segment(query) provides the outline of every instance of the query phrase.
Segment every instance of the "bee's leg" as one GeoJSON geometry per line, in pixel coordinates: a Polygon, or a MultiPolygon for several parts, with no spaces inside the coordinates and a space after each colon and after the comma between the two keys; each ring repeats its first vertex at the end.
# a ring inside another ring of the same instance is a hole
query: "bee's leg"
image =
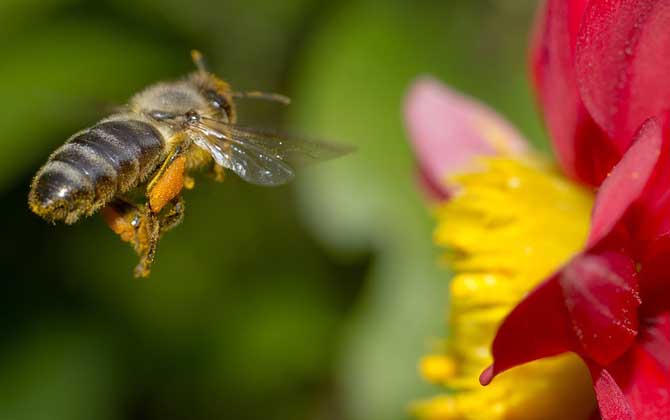
{"type": "Polygon", "coordinates": [[[117,198],[102,209],[101,213],[110,229],[120,236],[123,241],[133,244],[137,241],[137,233],[141,220],[142,209],[136,205],[129,202],[122,198],[117,198]]]}
{"type": "Polygon", "coordinates": [[[160,224],[156,215],[152,212],[148,206],[138,206],[120,198],[117,198],[109,204],[102,210],[102,214],[110,228],[122,238],[125,242],[129,242],[140,257],[140,261],[135,270],[135,277],[147,277],[150,272],[150,268],[154,258],[157,244],[160,234],[160,224]]]}
{"type": "Polygon", "coordinates": [[[159,216],[160,228],[162,233],[166,232],[172,229],[178,225],[183,221],[185,207],[183,197],[180,195],[172,200],[170,203],[171,205],[164,213],[159,216]]]}
{"type": "Polygon", "coordinates": [[[145,206],[141,219],[140,225],[138,229],[137,240],[134,245],[135,250],[140,257],[140,261],[134,270],[135,277],[140,277],[145,278],[149,276],[156,252],[157,246],[161,233],[159,221],[155,213],[152,212],[149,206],[145,206]]]}
{"type": "Polygon", "coordinates": [[[155,214],[159,213],[171,200],[178,196],[185,184],[191,184],[190,177],[185,175],[186,163],[186,156],[184,155],[181,147],[177,146],[174,150],[172,150],[162,165],[147,186],[147,197],[149,206],[155,214]]]}
{"type": "Polygon", "coordinates": [[[183,219],[183,204],[178,197],[184,185],[186,164],[186,158],[180,145],[174,149],[170,152],[167,158],[149,183],[146,192],[147,202],[140,217],[139,228],[134,248],[140,257],[140,261],[135,269],[135,277],[148,277],[155,257],[157,245],[162,233],[177,225],[183,219]],[[169,203],[174,204],[165,216],[159,216],[160,211],[169,203]]]}
{"type": "Polygon", "coordinates": [[[150,205],[145,206],[145,210],[141,218],[139,233],[139,239],[136,243],[135,249],[140,257],[140,261],[136,267],[134,273],[136,277],[148,277],[154,260],[158,243],[164,233],[170,230],[180,224],[184,217],[184,200],[180,195],[170,200],[170,207],[164,206],[163,212],[159,213],[154,211],[150,205]]]}
{"type": "Polygon", "coordinates": [[[211,176],[212,174],[214,180],[218,182],[223,182],[225,179],[225,168],[224,168],[216,163],[213,163],[213,165],[211,169],[211,176]]]}
{"type": "Polygon", "coordinates": [[[183,151],[184,139],[173,139],[172,144],[178,144],[170,153],[149,183],[146,192],[147,200],[144,205],[136,205],[122,199],[117,198],[101,211],[109,227],[125,241],[131,243],[140,260],[134,271],[135,277],[147,277],[150,273],[151,267],[154,260],[158,242],[162,233],[179,224],[183,217],[183,202],[178,196],[188,179],[185,175],[186,161],[183,151]],[[173,205],[164,216],[159,216],[160,211],[169,203],[173,205]]]}

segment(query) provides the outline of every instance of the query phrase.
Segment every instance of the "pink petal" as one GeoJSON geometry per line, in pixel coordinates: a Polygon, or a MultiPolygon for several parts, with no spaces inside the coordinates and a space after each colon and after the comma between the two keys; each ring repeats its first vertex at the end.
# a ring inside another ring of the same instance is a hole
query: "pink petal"
{"type": "Polygon", "coordinates": [[[615,142],[619,151],[624,151],[631,143],[633,134],[646,119],[667,110],[670,103],[670,83],[668,77],[670,60],[670,0],[593,0],[587,6],[576,50],[576,67],[582,98],[591,115],[615,142]]]}
{"type": "Polygon", "coordinates": [[[439,202],[447,200],[450,196],[450,194],[444,184],[438,184],[436,179],[426,173],[426,168],[419,166],[417,169],[417,176],[419,183],[419,185],[423,191],[424,195],[430,200],[439,202]]]}
{"type": "Polygon", "coordinates": [[[662,126],[655,118],[646,122],[640,130],[636,137],[636,141],[613,170],[610,176],[606,179],[597,195],[592,218],[592,225],[588,241],[588,247],[592,247],[610,233],[616,224],[620,222],[626,212],[636,200],[640,198],[651,177],[659,158],[663,139],[662,126]]]}
{"type": "Polygon", "coordinates": [[[588,185],[596,186],[600,184],[610,169],[622,155],[611,143],[609,139],[591,118],[581,100],[578,89],[573,57],[573,53],[579,26],[587,0],[548,0],[540,11],[536,23],[530,51],[532,77],[559,162],[566,174],[588,185]]]}
{"type": "Polygon", "coordinates": [[[565,267],[559,281],[576,336],[581,345],[582,353],[602,366],[607,365],[626,352],[637,335],[638,325],[637,310],[641,303],[634,264],[629,258],[621,254],[609,252],[597,255],[587,254],[578,256],[565,267]]]}
{"type": "Polygon", "coordinates": [[[414,82],[409,92],[405,105],[405,120],[411,141],[419,162],[420,172],[429,182],[433,190],[438,185],[444,195],[448,194],[445,182],[450,174],[466,171],[472,167],[473,159],[478,156],[502,154],[520,154],[527,150],[526,142],[514,127],[490,108],[474,99],[461,95],[432,78],[423,78],[414,82]]]}

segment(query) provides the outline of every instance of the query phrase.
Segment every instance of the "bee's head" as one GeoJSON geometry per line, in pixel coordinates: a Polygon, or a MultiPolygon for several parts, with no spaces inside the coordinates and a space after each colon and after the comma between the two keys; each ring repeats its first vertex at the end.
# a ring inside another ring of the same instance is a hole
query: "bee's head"
{"type": "Polygon", "coordinates": [[[233,94],[230,85],[212,73],[208,71],[203,55],[197,50],[191,50],[191,56],[197,70],[190,75],[188,79],[198,90],[208,104],[209,110],[214,112],[215,116],[222,119],[227,122],[235,122],[235,108],[233,100],[233,94]]]}
{"type": "Polygon", "coordinates": [[[235,108],[231,89],[228,84],[205,69],[202,57],[198,52],[192,52],[193,59],[198,69],[183,80],[152,85],[131,99],[130,106],[132,111],[144,115],[159,125],[174,127],[187,121],[195,115],[218,119],[225,122],[235,122],[235,108]]]}
{"type": "Polygon", "coordinates": [[[230,85],[213,74],[208,71],[205,62],[203,55],[197,50],[193,50],[191,54],[193,61],[198,70],[190,76],[190,80],[203,92],[210,104],[225,114],[230,122],[234,122],[235,118],[235,106],[233,100],[235,98],[249,98],[262,99],[280,103],[286,105],[290,104],[290,98],[283,95],[272,93],[257,91],[232,91],[230,85]]]}
{"type": "Polygon", "coordinates": [[[230,85],[213,74],[201,69],[191,74],[188,79],[198,91],[203,99],[207,104],[209,116],[219,118],[226,122],[234,122],[236,117],[236,113],[233,95],[230,85]]]}
{"type": "Polygon", "coordinates": [[[188,113],[196,112],[201,115],[219,119],[228,122],[234,121],[235,116],[234,105],[228,90],[221,88],[227,85],[217,80],[203,79],[203,75],[196,73],[185,80],[171,83],[159,83],[149,87],[131,99],[130,104],[132,111],[143,114],[159,123],[173,124],[188,113]]]}

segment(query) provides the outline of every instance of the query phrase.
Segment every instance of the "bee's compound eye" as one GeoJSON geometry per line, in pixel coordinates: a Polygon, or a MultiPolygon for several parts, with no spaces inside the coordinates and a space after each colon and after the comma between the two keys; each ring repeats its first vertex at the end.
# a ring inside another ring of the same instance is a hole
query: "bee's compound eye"
{"type": "Polygon", "coordinates": [[[224,115],[229,118],[232,112],[232,108],[231,104],[226,97],[220,94],[213,90],[207,90],[205,93],[206,96],[211,105],[224,115]]]}
{"type": "Polygon", "coordinates": [[[211,105],[218,109],[225,109],[228,105],[227,101],[223,96],[219,95],[216,91],[212,90],[207,90],[205,94],[211,105]]]}

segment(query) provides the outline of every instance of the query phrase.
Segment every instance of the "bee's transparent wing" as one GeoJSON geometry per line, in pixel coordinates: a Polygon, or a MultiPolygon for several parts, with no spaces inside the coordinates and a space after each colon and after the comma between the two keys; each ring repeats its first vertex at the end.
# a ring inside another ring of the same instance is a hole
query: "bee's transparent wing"
{"type": "Polygon", "coordinates": [[[249,183],[266,186],[275,186],[282,185],[293,179],[294,171],[287,163],[265,151],[252,145],[227,140],[211,135],[200,136],[196,135],[193,140],[196,145],[209,152],[217,164],[232,171],[249,183]]]}
{"type": "Polygon", "coordinates": [[[195,127],[202,136],[195,136],[194,142],[200,147],[208,151],[219,165],[231,170],[246,181],[258,185],[273,186],[285,184],[294,177],[294,168],[317,162],[334,158],[350,152],[350,149],[320,142],[314,142],[282,135],[275,132],[248,127],[237,126],[212,119],[205,119],[195,127]]]}
{"type": "Polygon", "coordinates": [[[312,140],[308,140],[295,136],[264,129],[228,124],[214,120],[205,120],[206,125],[218,126],[220,132],[242,142],[261,148],[276,157],[297,167],[302,167],[311,164],[339,157],[354,151],[350,147],[312,140]]]}

